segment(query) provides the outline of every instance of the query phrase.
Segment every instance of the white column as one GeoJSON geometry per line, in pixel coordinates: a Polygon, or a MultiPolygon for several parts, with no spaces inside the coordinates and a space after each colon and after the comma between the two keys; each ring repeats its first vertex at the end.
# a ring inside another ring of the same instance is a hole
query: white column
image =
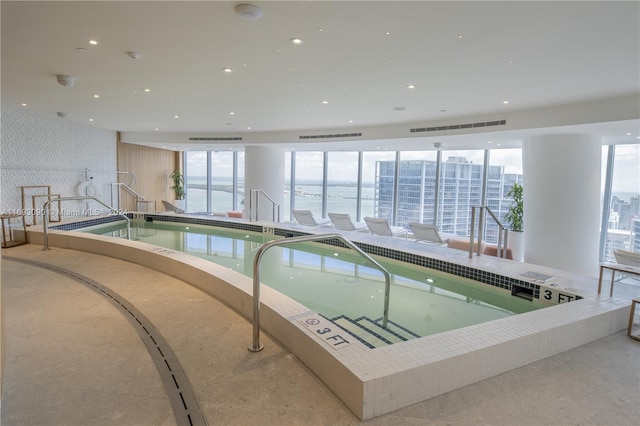
{"type": "Polygon", "coordinates": [[[524,215],[523,219],[525,262],[593,276],[597,275],[599,268],[598,257],[601,179],[601,159],[602,145],[598,136],[584,134],[534,136],[524,139],[522,149],[524,181],[524,215]]]}
{"type": "MultiPolygon", "coordinates": [[[[282,207],[284,198],[284,148],[273,146],[246,146],[245,151],[245,216],[248,217],[249,199],[250,191],[254,189],[261,189],[278,204],[282,207]]],[[[259,216],[260,220],[271,220],[273,213],[273,204],[266,199],[265,197],[261,196],[259,202],[259,216]]],[[[281,217],[285,213],[281,211],[281,217]]]]}

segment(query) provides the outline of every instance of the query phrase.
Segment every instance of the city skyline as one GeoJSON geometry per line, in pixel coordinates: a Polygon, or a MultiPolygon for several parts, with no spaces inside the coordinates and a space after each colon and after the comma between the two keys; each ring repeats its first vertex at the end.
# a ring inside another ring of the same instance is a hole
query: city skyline
{"type": "MultiPolygon", "coordinates": [[[[640,144],[630,144],[628,145],[616,145],[616,150],[612,191],[616,193],[640,193],[640,144]]],[[[347,152],[329,151],[330,174],[329,179],[333,181],[351,181],[356,179],[358,167],[357,152],[347,152]]],[[[319,151],[298,151],[296,155],[296,178],[306,180],[317,180],[322,179],[322,172],[324,153],[319,151]]],[[[509,149],[491,148],[490,153],[490,165],[504,166],[504,173],[515,173],[524,175],[521,157],[521,148],[509,149]]],[[[364,151],[363,180],[368,183],[375,181],[375,162],[395,160],[395,151],[364,151]]],[[[231,176],[233,164],[228,157],[233,153],[228,152],[216,152],[212,157],[212,167],[214,176],[231,176]]],[[[477,164],[484,162],[484,150],[475,150],[453,151],[442,151],[443,161],[447,161],[450,157],[464,157],[470,162],[477,164]]],[[[401,160],[436,160],[436,151],[401,151],[401,160]]],[[[187,153],[191,165],[202,171],[206,174],[206,151],[192,151],[187,153]]],[[[606,152],[606,146],[603,147],[601,176],[602,188],[604,184],[607,157],[606,152]]],[[[244,172],[244,152],[239,151],[239,168],[244,172]]],[[[290,175],[290,161],[285,161],[285,179],[290,175]]],[[[290,158],[287,152],[286,159],[290,158]]]]}

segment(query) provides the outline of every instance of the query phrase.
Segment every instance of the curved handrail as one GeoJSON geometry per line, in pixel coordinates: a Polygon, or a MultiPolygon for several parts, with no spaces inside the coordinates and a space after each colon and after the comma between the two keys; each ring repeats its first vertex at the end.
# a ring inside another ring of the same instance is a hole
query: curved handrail
{"type": "Polygon", "coordinates": [[[259,197],[261,194],[267,198],[272,204],[272,222],[279,222],[280,218],[280,205],[275,202],[264,190],[260,189],[251,189],[249,199],[249,221],[253,221],[253,200],[255,197],[255,220],[258,221],[259,219],[259,197]]]}
{"type": "Polygon", "coordinates": [[[471,226],[469,252],[469,258],[473,258],[473,253],[475,229],[475,225],[476,209],[480,209],[477,253],[480,256],[481,252],[480,244],[484,230],[485,215],[483,215],[483,212],[487,212],[492,218],[498,226],[497,257],[506,257],[508,244],[508,230],[499,220],[492,210],[487,206],[482,205],[480,206],[472,206],[471,226]]]}
{"type": "Polygon", "coordinates": [[[83,169],[85,176],[85,180],[88,180],[90,174],[101,173],[106,173],[125,174],[129,175],[130,179],[130,181],[127,185],[131,187],[135,186],[136,181],[136,177],[134,173],[127,171],[118,171],[120,170],[112,171],[108,171],[96,170],[92,171],[87,168],[83,169]]]}
{"type": "MultiPolygon", "coordinates": [[[[48,207],[51,202],[58,201],[81,200],[93,200],[115,213],[117,211],[113,208],[95,197],[89,196],[78,196],[76,197],[59,197],[53,198],[49,200],[45,203],[43,207],[44,213],[43,212],[44,220],[43,218],[44,227],[43,231],[44,241],[44,245],[43,250],[49,250],[48,241],[48,233],[49,211],[48,207]]],[[[122,213],[116,213],[120,216],[125,217],[127,224],[127,239],[130,239],[131,236],[130,231],[130,220],[127,216],[122,213]]]]}
{"type": "Polygon", "coordinates": [[[385,275],[385,294],[383,314],[383,327],[387,328],[389,306],[390,288],[390,274],[385,268],[353,243],[340,234],[334,233],[330,234],[314,235],[308,235],[297,237],[293,237],[280,240],[275,240],[267,242],[262,246],[258,250],[254,258],[253,267],[253,343],[247,348],[254,353],[262,350],[265,346],[260,344],[260,286],[259,271],[261,256],[270,248],[276,246],[299,242],[318,241],[329,239],[336,239],[340,240],[346,245],[358,253],[371,263],[385,275]]]}
{"type": "Polygon", "coordinates": [[[128,185],[124,183],[120,182],[112,182],[111,185],[114,186],[118,186],[123,188],[128,192],[134,196],[139,200],[141,200],[141,201],[145,199],[145,197],[135,191],[128,185]]]}

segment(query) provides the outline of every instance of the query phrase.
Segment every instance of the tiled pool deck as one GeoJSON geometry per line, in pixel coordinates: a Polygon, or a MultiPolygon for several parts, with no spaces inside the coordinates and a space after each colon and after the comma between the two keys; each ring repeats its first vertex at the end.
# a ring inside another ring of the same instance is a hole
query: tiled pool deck
{"type": "MultiPolygon", "coordinates": [[[[306,326],[303,321],[313,317],[314,312],[267,288],[263,289],[262,328],[295,354],[360,418],[368,419],[411,405],[604,337],[625,328],[628,319],[629,301],[596,295],[597,279],[486,256],[468,257],[468,253],[398,238],[379,237],[360,233],[344,233],[350,240],[363,245],[384,247],[386,251],[414,258],[426,255],[446,268],[475,271],[488,279],[498,280],[507,277],[507,281],[524,282],[523,273],[532,271],[554,277],[541,283],[531,278],[531,284],[556,291],[552,294],[579,295],[583,299],[511,317],[375,349],[356,343],[336,348],[334,341],[306,326]]],[[[163,250],[135,241],[112,241],[103,237],[51,231],[50,245],[91,252],[132,261],[184,280],[217,297],[247,317],[251,316],[251,280],[234,272],[184,254],[163,250]]],[[[331,229],[309,229],[294,225],[279,224],[277,233],[285,234],[336,232],[331,229]]],[[[274,225],[217,219],[240,229],[274,225]]],[[[202,217],[176,216],[174,220],[202,220],[202,217]]],[[[33,233],[32,241],[37,242],[39,236],[33,233]]]]}

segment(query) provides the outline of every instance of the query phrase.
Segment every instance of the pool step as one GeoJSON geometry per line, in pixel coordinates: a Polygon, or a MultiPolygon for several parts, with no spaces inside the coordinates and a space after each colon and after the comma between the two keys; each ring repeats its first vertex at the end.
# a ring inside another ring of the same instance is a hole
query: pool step
{"type": "Polygon", "coordinates": [[[381,327],[382,319],[373,320],[367,317],[362,317],[354,319],[341,315],[330,320],[338,325],[360,341],[371,348],[377,347],[408,340],[419,336],[404,328],[388,320],[387,328],[381,327]]]}

